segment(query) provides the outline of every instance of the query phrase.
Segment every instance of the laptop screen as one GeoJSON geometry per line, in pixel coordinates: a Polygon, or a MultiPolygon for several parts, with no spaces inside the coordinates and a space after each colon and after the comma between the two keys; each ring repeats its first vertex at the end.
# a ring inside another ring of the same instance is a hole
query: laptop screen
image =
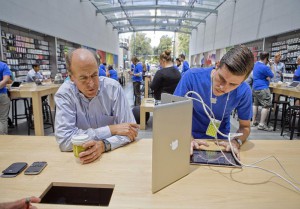
{"type": "Polygon", "coordinates": [[[299,82],[295,81],[293,82],[288,86],[293,87],[297,87],[299,84],[299,82]]]}

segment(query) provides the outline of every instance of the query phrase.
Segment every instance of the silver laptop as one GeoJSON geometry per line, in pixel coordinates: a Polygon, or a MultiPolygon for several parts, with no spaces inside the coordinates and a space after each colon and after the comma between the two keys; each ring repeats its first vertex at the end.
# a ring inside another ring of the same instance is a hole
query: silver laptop
{"type": "Polygon", "coordinates": [[[192,117],[192,113],[193,105],[191,100],[185,99],[182,101],[172,103],[162,104],[154,107],[153,118],[153,129],[152,164],[152,192],[154,193],[160,190],[190,173],[190,145],[191,139],[192,117]]]}
{"type": "Polygon", "coordinates": [[[161,104],[171,103],[181,101],[186,101],[187,99],[188,98],[172,95],[173,94],[163,93],[161,95],[161,104]]]}

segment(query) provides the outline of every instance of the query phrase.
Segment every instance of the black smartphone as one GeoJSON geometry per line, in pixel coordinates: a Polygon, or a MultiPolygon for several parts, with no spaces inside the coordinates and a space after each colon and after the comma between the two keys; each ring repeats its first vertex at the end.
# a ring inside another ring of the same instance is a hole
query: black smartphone
{"type": "Polygon", "coordinates": [[[6,178],[14,177],[18,175],[20,173],[27,167],[27,163],[25,162],[16,162],[18,163],[14,163],[9,166],[9,167],[2,171],[3,174],[0,176],[6,178]]]}
{"type": "Polygon", "coordinates": [[[47,162],[43,161],[44,162],[36,162],[32,163],[25,171],[24,174],[27,175],[36,175],[38,174],[47,166],[47,162]]]}

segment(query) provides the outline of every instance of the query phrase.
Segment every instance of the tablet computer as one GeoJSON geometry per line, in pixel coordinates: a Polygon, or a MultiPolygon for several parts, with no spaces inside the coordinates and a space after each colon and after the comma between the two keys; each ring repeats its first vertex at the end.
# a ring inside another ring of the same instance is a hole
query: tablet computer
{"type": "Polygon", "coordinates": [[[19,88],[22,83],[21,81],[14,81],[11,85],[10,87],[11,89],[18,88],[19,88]]]}
{"type": "Polygon", "coordinates": [[[210,165],[219,166],[241,167],[240,163],[236,161],[232,153],[233,152],[227,152],[223,151],[224,154],[226,155],[227,159],[224,156],[221,151],[209,150],[194,150],[193,153],[193,155],[191,155],[190,162],[192,164],[210,165]],[[229,161],[227,161],[228,158],[229,161]]]}

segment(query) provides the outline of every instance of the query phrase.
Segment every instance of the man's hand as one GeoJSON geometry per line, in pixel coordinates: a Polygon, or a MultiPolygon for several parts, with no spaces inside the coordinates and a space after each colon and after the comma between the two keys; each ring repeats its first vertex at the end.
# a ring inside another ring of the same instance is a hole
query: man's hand
{"type": "Polygon", "coordinates": [[[15,202],[0,203],[0,209],[36,209],[38,208],[30,204],[33,203],[38,203],[42,200],[40,198],[36,197],[27,197],[29,198],[24,198],[20,200],[14,201],[15,202]]]}
{"type": "MultiPolygon", "coordinates": [[[[232,148],[233,146],[233,151],[236,155],[239,160],[240,158],[239,149],[240,145],[234,140],[231,140],[232,148]]],[[[221,146],[223,146],[227,152],[231,151],[231,149],[230,145],[228,141],[222,141],[218,143],[221,146]]],[[[217,145],[217,142],[215,142],[216,143],[217,145]]]]}
{"type": "Polygon", "coordinates": [[[134,123],[121,123],[123,124],[109,125],[110,130],[112,135],[119,135],[126,136],[132,141],[137,137],[138,133],[139,125],[138,125],[134,123]]]}
{"type": "Polygon", "coordinates": [[[206,141],[202,140],[194,140],[194,138],[191,142],[190,156],[191,155],[193,154],[193,149],[201,149],[200,145],[201,147],[202,145],[208,147],[209,147],[208,143],[206,141]]]}
{"type": "Polygon", "coordinates": [[[83,144],[83,146],[86,150],[85,151],[80,153],[79,155],[80,161],[83,163],[81,164],[86,164],[94,161],[100,157],[101,155],[105,150],[104,144],[103,141],[96,141],[92,140],[83,144]]]}

